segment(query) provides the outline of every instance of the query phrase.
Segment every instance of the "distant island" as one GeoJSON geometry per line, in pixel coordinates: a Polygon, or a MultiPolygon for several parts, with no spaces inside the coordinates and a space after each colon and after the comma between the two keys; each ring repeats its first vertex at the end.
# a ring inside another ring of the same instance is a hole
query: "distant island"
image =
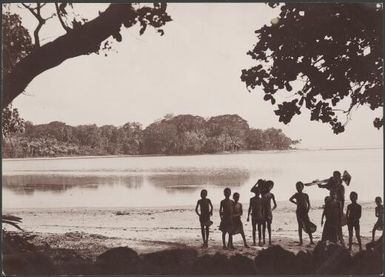
{"type": "Polygon", "coordinates": [[[231,152],[246,150],[285,150],[290,149],[300,140],[293,140],[285,135],[281,129],[270,128],[265,130],[250,128],[246,120],[237,115],[224,115],[216,116],[206,119],[202,117],[187,114],[185,115],[168,115],[143,129],[141,124],[136,122],[129,122],[119,127],[111,125],[106,125],[99,127],[95,124],[88,125],[70,126],[62,122],[55,121],[47,124],[35,125],[28,121],[24,125],[23,131],[3,139],[3,158],[44,157],[73,156],[100,155],[136,155],[151,154],[174,155],[231,152]]]}

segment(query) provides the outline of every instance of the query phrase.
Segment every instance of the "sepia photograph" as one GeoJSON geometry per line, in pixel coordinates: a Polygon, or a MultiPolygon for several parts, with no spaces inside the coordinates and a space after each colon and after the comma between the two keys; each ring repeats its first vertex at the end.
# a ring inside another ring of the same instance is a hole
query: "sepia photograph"
{"type": "Polygon", "coordinates": [[[2,2],[1,160],[2,226],[1,250],[2,276],[133,275],[383,275],[384,173],[384,19],[383,2],[297,3],[293,2],[201,3],[146,3],[2,2]]]}

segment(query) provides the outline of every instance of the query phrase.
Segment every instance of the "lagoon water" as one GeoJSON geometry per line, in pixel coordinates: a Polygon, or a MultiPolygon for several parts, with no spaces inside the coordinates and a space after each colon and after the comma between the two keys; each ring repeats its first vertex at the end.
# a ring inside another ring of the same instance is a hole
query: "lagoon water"
{"type": "MultiPolygon", "coordinates": [[[[295,191],[295,183],[299,180],[306,182],[331,176],[333,170],[347,170],[352,176],[351,184],[346,189],[346,199],[351,190],[359,193],[359,201],[372,202],[376,196],[383,196],[383,149],[324,150],[259,151],[225,154],[185,156],[149,156],[101,157],[29,159],[4,159],[2,181],[3,209],[22,208],[124,207],[154,207],[193,206],[199,198],[200,190],[206,188],[215,207],[223,197],[223,189],[228,186],[241,194],[241,202],[248,202],[251,186],[260,178],[273,180],[275,184],[273,191],[278,201],[286,201],[295,191]]],[[[313,186],[304,188],[312,200],[321,200],[328,194],[327,190],[313,186]]]]}

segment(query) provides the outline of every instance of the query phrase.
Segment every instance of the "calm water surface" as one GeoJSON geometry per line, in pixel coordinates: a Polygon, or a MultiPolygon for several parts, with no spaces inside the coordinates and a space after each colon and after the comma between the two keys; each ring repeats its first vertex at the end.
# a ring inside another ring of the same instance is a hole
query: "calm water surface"
{"type": "MultiPolygon", "coordinates": [[[[223,189],[227,186],[240,193],[242,202],[247,202],[251,195],[250,188],[259,178],[272,179],[275,183],[273,192],[278,200],[287,200],[295,191],[295,182],[299,180],[306,182],[331,176],[333,170],[347,170],[352,176],[351,185],[346,188],[347,195],[353,190],[359,193],[359,200],[372,201],[377,195],[383,195],[383,149],[366,149],[364,150],[331,150],[309,151],[304,150],[268,152],[253,152],[230,154],[186,156],[117,157],[3,160],[2,190],[3,194],[3,208],[29,208],[40,207],[44,208],[67,207],[149,207],[194,205],[202,188],[206,188],[213,203],[218,203],[223,197],[223,189]]],[[[306,191],[312,200],[322,200],[327,194],[327,190],[307,186],[306,191]]]]}

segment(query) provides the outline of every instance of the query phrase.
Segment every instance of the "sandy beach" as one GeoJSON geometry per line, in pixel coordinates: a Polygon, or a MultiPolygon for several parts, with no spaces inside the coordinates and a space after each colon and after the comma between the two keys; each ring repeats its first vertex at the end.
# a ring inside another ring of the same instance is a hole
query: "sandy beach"
{"type": "MultiPolygon", "coordinates": [[[[6,252],[4,265],[7,273],[14,274],[133,274],[314,274],[363,274],[380,272],[383,265],[380,245],[373,251],[369,249],[359,252],[357,243],[353,243],[353,250],[350,254],[347,249],[334,244],[319,243],[322,229],[318,223],[323,207],[314,205],[310,212],[311,218],[319,226],[314,235],[315,244],[311,245],[305,233],[303,246],[298,246],[297,230],[294,207],[286,202],[278,202],[278,207],[274,213],[272,233],[272,246],[252,246],[251,225],[243,219],[247,240],[251,248],[245,248],[239,235],[234,237],[235,250],[222,250],[221,233],[218,229],[219,215],[214,213],[208,248],[202,248],[199,224],[193,207],[143,208],[83,208],[9,209],[4,212],[24,218],[21,226],[25,231],[9,232],[5,239],[6,252]]],[[[371,219],[374,218],[372,203],[363,204],[362,237],[363,249],[370,240],[371,219]]],[[[344,237],[347,243],[347,228],[343,227],[344,237]]]]}
{"type": "MultiPolygon", "coordinates": [[[[30,242],[37,245],[46,244],[56,248],[64,248],[77,250],[83,255],[91,258],[101,254],[108,249],[122,246],[129,247],[140,253],[148,253],[171,248],[190,247],[196,248],[200,254],[212,254],[219,252],[228,255],[242,254],[249,256],[254,256],[268,245],[257,247],[252,247],[251,223],[246,221],[246,214],[242,216],[246,235],[250,248],[244,248],[240,235],[234,237],[235,251],[222,250],[221,239],[221,234],[218,228],[219,222],[218,207],[214,207],[213,225],[211,229],[208,249],[201,249],[201,239],[199,223],[193,206],[186,207],[152,208],[72,208],[4,209],[4,214],[12,214],[23,218],[22,228],[30,235],[30,242]]],[[[310,245],[307,234],[303,234],[304,246],[298,246],[297,224],[295,214],[295,207],[287,202],[278,202],[278,208],[274,211],[272,229],[272,244],[281,246],[287,250],[297,253],[301,251],[311,251],[315,245],[310,245]]],[[[375,222],[374,207],[373,203],[362,203],[363,209],[361,224],[361,233],[363,245],[371,240],[371,228],[375,222]]],[[[322,231],[320,224],[322,209],[322,203],[316,203],[310,211],[310,218],[317,226],[317,230],[314,234],[315,242],[319,241],[322,231]]],[[[348,234],[346,225],[343,230],[346,243],[348,234]]],[[[358,244],[353,244],[353,251],[358,252],[358,244]]],[[[247,203],[242,206],[247,207],[247,203]]]]}

